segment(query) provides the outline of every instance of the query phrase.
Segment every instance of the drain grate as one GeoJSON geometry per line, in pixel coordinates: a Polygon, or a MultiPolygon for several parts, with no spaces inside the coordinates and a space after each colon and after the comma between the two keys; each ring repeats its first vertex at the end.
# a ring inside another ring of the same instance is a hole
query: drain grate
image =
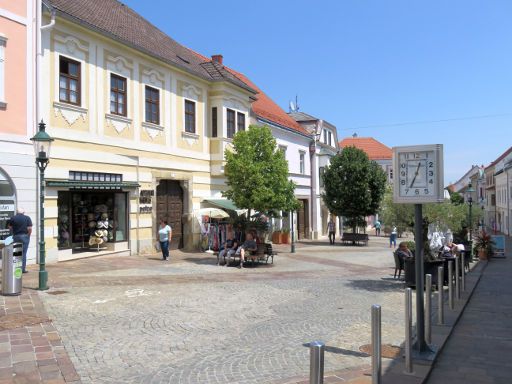
{"type": "MultiPolygon", "coordinates": [[[[381,346],[381,353],[383,358],[394,359],[400,357],[401,352],[401,348],[396,346],[393,346],[389,344],[385,344],[381,346]]],[[[362,345],[359,349],[360,351],[367,354],[371,356],[372,352],[372,349],[371,344],[364,344],[366,345],[362,345]]]]}
{"type": "Polygon", "coordinates": [[[47,292],[47,294],[52,295],[59,295],[63,294],[68,293],[68,291],[60,290],[55,290],[57,291],[53,291],[47,292]]]}
{"type": "Polygon", "coordinates": [[[19,328],[38,324],[48,322],[51,320],[46,317],[42,317],[33,315],[29,315],[21,313],[16,313],[14,314],[8,314],[4,316],[0,316],[0,331],[5,330],[19,328]]]}

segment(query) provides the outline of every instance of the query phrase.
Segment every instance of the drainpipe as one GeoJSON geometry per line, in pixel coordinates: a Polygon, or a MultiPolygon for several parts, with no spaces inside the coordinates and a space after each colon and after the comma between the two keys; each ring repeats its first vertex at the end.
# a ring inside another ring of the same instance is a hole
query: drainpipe
{"type": "Polygon", "coordinates": [[[42,33],[43,31],[52,29],[55,24],[55,19],[56,11],[48,5],[42,1],[38,1],[37,3],[36,30],[36,97],[36,123],[40,121],[42,117],[41,114],[42,95],[41,78],[41,66],[43,54],[42,43],[42,33]],[[42,21],[42,10],[43,4],[51,13],[51,20],[49,24],[45,25],[41,25],[42,21]]]}

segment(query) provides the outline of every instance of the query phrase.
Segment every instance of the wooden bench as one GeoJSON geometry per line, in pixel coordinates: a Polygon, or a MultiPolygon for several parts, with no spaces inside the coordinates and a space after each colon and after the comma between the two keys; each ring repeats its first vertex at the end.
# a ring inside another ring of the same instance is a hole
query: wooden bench
{"type": "Polygon", "coordinates": [[[367,246],[368,245],[368,241],[369,239],[368,234],[362,233],[343,233],[341,241],[344,244],[350,243],[354,243],[358,244],[363,243],[367,246]]]}

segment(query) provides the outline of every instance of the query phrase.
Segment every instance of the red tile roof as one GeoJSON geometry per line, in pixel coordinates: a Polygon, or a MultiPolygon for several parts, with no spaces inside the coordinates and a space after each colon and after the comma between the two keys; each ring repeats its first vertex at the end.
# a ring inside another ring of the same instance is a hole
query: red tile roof
{"type": "Polygon", "coordinates": [[[502,160],[511,153],[512,153],[512,147],[511,147],[508,149],[501,155],[495,160],[492,162],[486,167],[485,168],[486,170],[491,167],[496,165],[496,164],[502,160]]]}
{"type": "Polygon", "coordinates": [[[366,152],[370,160],[392,160],[392,152],[391,148],[390,148],[371,137],[350,137],[346,138],[339,142],[340,147],[343,148],[349,146],[354,146],[366,152]]]}
{"type": "MultiPolygon", "coordinates": [[[[231,68],[224,66],[224,68],[250,87],[251,88],[257,91],[256,99],[252,104],[252,108],[255,114],[259,117],[290,129],[295,130],[301,133],[309,135],[309,133],[280,107],[246,76],[243,74],[231,68]]],[[[206,61],[211,61],[211,59],[197,52],[193,51],[200,58],[206,61]]]]}

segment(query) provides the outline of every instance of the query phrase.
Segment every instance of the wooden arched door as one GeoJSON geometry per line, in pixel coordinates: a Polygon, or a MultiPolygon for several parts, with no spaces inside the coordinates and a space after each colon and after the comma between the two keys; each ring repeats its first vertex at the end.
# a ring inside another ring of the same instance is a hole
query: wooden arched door
{"type": "Polygon", "coordinates": [[[180,185],[180,181],[170,180],[161,180],[157,188],[157,225],[159,225],[160,220],[167,220],[172,229],[172,240],[170,246],[171,249],[183,248],[183,224],[182,220],[183,214],[183,190],[180,185]]]}

